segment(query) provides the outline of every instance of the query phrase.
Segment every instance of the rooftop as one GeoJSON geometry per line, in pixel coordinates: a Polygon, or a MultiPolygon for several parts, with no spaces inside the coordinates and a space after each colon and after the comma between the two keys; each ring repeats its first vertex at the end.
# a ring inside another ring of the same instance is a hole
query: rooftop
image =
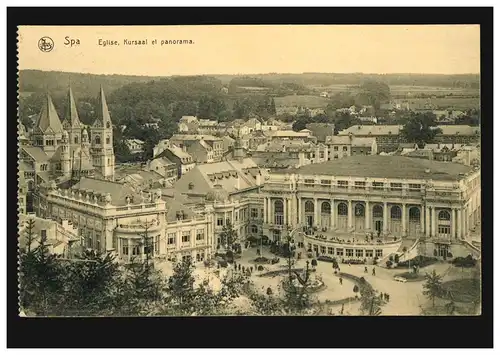
{"type": "Polygon", "coordinates": [[[473,170],[471,167],[455,163],[434,161],[397,156],[384,156],[376,155],[374,156],[350,156],[339,160],[307,165],[294,170],[297,174],[314,175],[325,175],[355,177],[388,178],[405,179],[427,179],[451,181],[456,180],[460,180],[462,174],[468,173],[473,170]]]}

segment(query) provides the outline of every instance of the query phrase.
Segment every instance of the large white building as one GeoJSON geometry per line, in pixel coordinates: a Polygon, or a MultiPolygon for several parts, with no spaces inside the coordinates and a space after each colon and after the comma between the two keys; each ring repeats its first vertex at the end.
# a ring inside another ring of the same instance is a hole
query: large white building
{"type": "Polygon", "coordinates": [[[331,232],[344,237],[373,233],[377,236],[394,240],[401,238],[420,239],[451,242],[466,238],[470,230],[480,222],[481,215],[480,184],[480,170],[458,164],[395,156],[350,156],[337,161],[309,165],[287,172],[269,174],[261,194],[264,199],[264,233],[280,239],[287,227],[293,229],[305,226],[331,232]]]}

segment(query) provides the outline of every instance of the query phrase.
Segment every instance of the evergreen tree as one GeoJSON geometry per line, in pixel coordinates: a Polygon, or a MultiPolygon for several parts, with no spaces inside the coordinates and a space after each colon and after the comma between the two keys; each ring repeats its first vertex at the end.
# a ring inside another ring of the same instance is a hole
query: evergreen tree
{"type": "Polygon", "coordinates": [[[425,282],[423,286],[424,290],[423,293],[426,297],[432,301],[433,308],[435,305],[435,298],[441,295],[442,291],[442,276],[437,274],[434,269],[431,274],[426,273],[425,278],[425,282]]]}

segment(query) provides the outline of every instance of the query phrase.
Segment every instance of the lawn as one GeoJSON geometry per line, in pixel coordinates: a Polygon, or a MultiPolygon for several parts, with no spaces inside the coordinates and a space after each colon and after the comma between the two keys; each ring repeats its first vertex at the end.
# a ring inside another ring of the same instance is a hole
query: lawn
{"type": "Polygon", "coordinates": [[[327,106],[329,99],[318,96],[308,95],[289,95],[291,96],[277,97],[275,99],[275,103],[277,107],[280,106],[291,107],[298,106],[302,106],[310,108],[323,108],[327,106]]]}
{"type": "Polygon", "coordinates": [[[444,292],[442,298],[447,299],[451,299],[453,296],[453,300],[457,302],[471,303],[480,299],[480,281],[476,279],[458,279],[442,283],[442,288],[444,292]]]}

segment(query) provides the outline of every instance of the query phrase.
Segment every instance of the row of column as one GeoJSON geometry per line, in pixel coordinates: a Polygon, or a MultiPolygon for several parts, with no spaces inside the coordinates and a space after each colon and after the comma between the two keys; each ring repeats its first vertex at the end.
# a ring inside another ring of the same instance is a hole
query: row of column
{"type": "MultiPolygon", "coordinates": [[[[465,208],[452,208],[450,215],[450,233],[453,238],[462,238],[467,236],[467,232],[469,227],[467,220],[467,213],[465,208]]],[[[426,206],[425,209],[425,231],[426,237],[435,237],[440,233],[436,229],[438,225],[437,208],[433,206],[426,206]]]]}
{"type": "MultiPolygon", "coordinates": [[[[420,210],[420,230],[425,232],[426,237],[433,237],[437,236],[437,209],[433,206],[422,206],[420,210]]],[[[450,233],[453,238],[461,238],[466,236],[468,230],[466,212],[465,208],[451,208],[450,233]]],[[[302,202],[300,199],[296,210],[292,205],[297,200],[294,198],[287,198],[283,198],[284,208],[283,216],[284,220],[282,224],[287,225],[304,224],[302,208],[303,210],[302,202]]],[[[271,197],[264,197],[264,223],[274,224],[273,217],[273,209],[271,197]]],[[[407,224],[407,203],[400,203],[402,214],[401,218],[402,226],[402,235],[406,236],[408,227],[407,224]]],[[[372,223],[372,215],[369,201],[365,201],[365,229],[370,231],[372,223]]],[[[387,234],[389,225],[388,202],[383,202],[383,232],[387,234]]],[[[337,214],[337,209],[335,205],[335,199],[330,199],[331,213],[331,217],[330,226],[334,229],[336,228],[337,214]]],[[[321,211],[319,207],[318,198],[314,198],[314,224],[319,227],[321,219],[321,211]]],[[[347,216],[348,220],[347,224],[350,231],[353,227],[352,213],[353,209],[352,199],[347,201],[348,209],[347,216]]]]}

